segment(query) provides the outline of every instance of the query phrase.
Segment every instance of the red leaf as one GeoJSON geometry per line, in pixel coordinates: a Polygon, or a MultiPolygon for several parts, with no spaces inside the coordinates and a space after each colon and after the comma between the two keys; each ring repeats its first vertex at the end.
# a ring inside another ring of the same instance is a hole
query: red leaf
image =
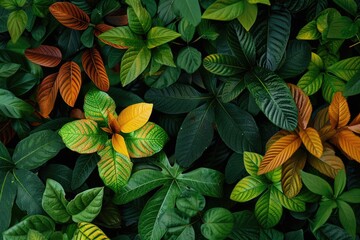
{"type": "Polygon", "coordinates": [[[70,61],[72,62],[67,62],[62,65],[59,71],[59,73],[57,79],[59,85],[60,93],[63,99],[69,106],[73,107],[77,99],[81,86],[82,79],[81,78],[81,73],[80,68],[77,63],[70,61]]]}
{"type": "Polygon", "coordinates": [[[89,17],[85,12],[75,5],[71,3],[67,2],[56,2],[49,7],[49,10],[54,17],[62,24],[67,27],[76,30],[84,30],[88,28],[90,22],[90,18],[89,17]]]}
{"type": "Polygon", "coordinates": [[[54,73],[49,75],[41,82],[41,83],[38,88],[37,94],[36,98],[39,105],[40,110],[40,114],[44,117],[48,117],[48,116],[53,109],[57,95],[58,89],[58,84],[56,80],[58,75],[58,73],[54,73]]]}
{"type": "Polygon", "coordinates": [[[45,45],[42,45],[37,48],[31,49],[26,49],[25,51],[25,55],[27,59],[34,63],[47,67],[55,67],[60,63],[62,59],[62,55],[60,50],[57,47],[45,45]]]}
{"type": "MultiPolygon", "coordinates": [[[[100,34],[101,34],[113,28],[112,26],[105,24],[98,24],[95,26],[95,30],[94,33],[97,38],[100,34]]],[[[127,49],[128,47],[123,46],[115,44],[112,43],[102,39],[99,39],[99,40],[108,45],[118,49],[127,49]]]]}

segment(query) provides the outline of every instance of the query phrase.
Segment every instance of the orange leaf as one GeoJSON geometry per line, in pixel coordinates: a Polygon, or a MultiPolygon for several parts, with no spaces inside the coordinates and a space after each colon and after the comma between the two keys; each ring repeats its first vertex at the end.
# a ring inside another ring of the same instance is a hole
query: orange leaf
{"type": "Polygon", "coordinates": [[[266,144],[266,150],[268,150],[271,146],[272,145],[281,138],[287,135],[292,134],[288,131],[284,130],[280,130],[269,139],[266,144]]]}
{"type": "Polygon", "coordinates": [[[355,133],[356,133],[360,134],[360,114],[358,114],[349,125],[348,128],[350,130],[354,132],[355,133]]]}
{"type": "Polygon", "coordinates": [[[9,143],[14,137],[15,136],[15,132],[12,127],[11,125],[11,121],[9,120],[5,122],[0,122],[0,141],[5,145],[9,143]]]}
{"type": "MultiPolygon", "coordinates": [[[[112,26],[105,24],[98,24],[95,26],[95,30],[94,33],[97,38],[100,34],[101,34],[113,28],[112,26]]],[[[127,49],[128,47],[123,46],[115,44],[112,43],[102,39],[99,39],[99,40],[108,45],[118,49],[127,49]]]]}
{"type": "Polygon", "coordinates": [[[121,129],[119,124],[115,116],[109,112],[108,115],[108,124],[110,128],[113,133],[120,133],[121,129]]]}
{"type": "Polygon", "coordinates": [[[292,156],[296,150],[300,147],[302,142],[299,136],[293,133],[289,133],[291,134],[282,137],[277,141],[267,150],[262,162],[261,163],[259,167],[258,174],[263,174],[268,172],[280,166],[292,156]]]}
{"type": "Polygon", "coordinates": [[[119,114],[118,119],[121,131],[125,133],[129,133],[134,131],[140,128],[147,123],[150,117],[152,111],[153,105],[154,104],[144,103],[136,103],[138,104],[134,104],[127,107],[119,114]]]}
{"type": "Polygon", "coordinates": [[[56,99],[58,91],[58,84],[56,80],[58,75],[58,73],[55,73],[48,75],[41,83],[38,88],[37,92],[36,99],[39,105],[40,110],[40,114],[44,117],[48,117],[48,116],[51,112],[53,109],[56,99]]]}
{"type": "Polygon", "coordinates": [[[300,149],[298,149],[289,159],[289,160],[284,163],[282,167],[282,181],[281,181],[284,194],[289,198],[295,197],[300,191],[302,187],[301,177],[300,176],[300,172],[304,167],[306,162],[307,156],[305,152],[300,149]]]}
{"type": "Polygon", "coordinates": [[[359,162],[360,162],[360,137],[355,135],[354,133],[349,130],[343,130],[339,132],[338,132],[336,136],[334,137],[337,137],[337,143],[340,149],[351,158],[359,162]]]}
{"type": "Polygon", "coordinates": [[[335,152],[329,144],[328,144],[324,146],[324,150],[323,155],[319,158],[313,157],[315,156],[310,156],[308,160],[309,164],[320,172],[332,178],[336,178],[334,177],[336,176],[338,171],[344,168],[344,165],[341,159],[335,155],[335,152]]]}
{"type": "Polygon", "coordinates": [[[113,134],[112,137],[112,145],[115,150],[119,153],[123,155],[124,155],[129,158],[129,155],[126,144],[124,139],[121,135],[117,134],[113,134]]]}
{"type": "Polygon", "coordinates": [[[31,49],[26,49],[25,51],[25,55],[27,59],[34,63],[47,67],[55,67],[60,63],[62,59],[62,55],[60,50],[57,47],[45,45],[41,45],[37,48],[31,49]]]}
{"type": "Polygon", "coordinates": [[[343,127],[347,125],[350,120],[350,112],[346,99],[343,97],[341,92],[337,92],[334,96],[332,101],[329,107],[329,115],[331,126],[335,129],[343,127]]]}
{"type": "Polygon", "coordinates": [[[60,93],[63,99],[69,106],[73,107],[77,99],[80,89],[82,80],[81,79],[81,73],[80,68],[77,63],[70,61],[72,62],[67,62],[62,65],[59,71],[59,73],[57,79],[59,85],[60,93]]]}
{"type": "Polygon", "coordinates": [[[88,28],[90,22],[90,18],[89,17],[85,12],[75,5],[71,3],[67,2],[56,2],[49,7],[49,10],[54,17],[62,24],[67,27],[76,30],[84,30],[88,28]]]}
{"type": "Polygon", "coordinates": [[[321,139],[318,132],[314,129],[312,128],[308,128],[304,130],[300,129],[299,134],[300,137],[304,145],[309,152],[313,155],[319,158],[320,158],[323,153],[323,147],[321,139]]]}
{"type": "Polygon", "coordinates": [[[349,125],[351,126],[360,124],[360,112],[352,121],[349,125]]]}
{"type": "Polygon", "coordinates": [[[318,132],[322,142],[324,142],[330,139],[336,134],[336,130],[332,128],[332,126],[331,125],[327,125],[323,127],[318,131],[320,132],[318,132]]]}
{"type": "Polygon", "coordinates": [[[102,58],[99,51],[95,48],[91,48],[93,49],[89,49],[85,50],[82,56],[82,64],[84,69],[86,73],[89,77],[100,90],[104,91],[108,91],[109,89],[109,81],[105,68],[102,58]]]}
{"type": "Polygon", "coordinates": [[[288,86],[297,106],[299,114],[298,119],[298,123],[301,128],[304,129],[306,128],[311,116],[312,112],[312,106],[309,98],[300,88],[293,84],[288,84],[288,86]]]}
{"type": "Polygon", "coordinates": [[[326,107],[317,112],[316,116],[315,117],[314,123],[313,125],[316,130],[319,130],[324,127],[324,126],[329,124],[329,118],[328,111],[328,107],[326,107]]]}

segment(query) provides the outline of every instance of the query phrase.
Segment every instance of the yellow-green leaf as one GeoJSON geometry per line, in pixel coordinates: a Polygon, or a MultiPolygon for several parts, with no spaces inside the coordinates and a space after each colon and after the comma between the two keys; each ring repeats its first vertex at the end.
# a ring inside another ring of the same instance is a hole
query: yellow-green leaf
{"type": "Polygon", "coordinates": [[[7,28],[11,37],[11,41],[14,43],[16,43],[24,31],[26,27],[28,21],[28,17],[25,11],[23,10],[16,10],[18,11],[13,11],[9,14],[7,22],[7,28]]]}
{"type": "Polygon", "coordinates": [[[85,222],[80,222],[79,224],[78,222],[78,227],[73,238],[75,240],[90,240],[88,239],[95,240],[110,240],[100,228],[95,225],[91,223],[85,222]]]}
{"type": "Polygon", "coordinates": [[[262,178],[251,176],[247,176],[238,182],[234,188],[230,196],[230,199],[239,202],[245,202],[255,198],[261,194],[267,187],[267,184],[260,179],[262,178]]]}
{"type": "Polygon", "coordinates": [[[243,158],[246,171],[252,176],[257,176],[258,168],[263,158],[264,157],[259,154],[251,152],[247,152],[245,151],[243,155],[243,158]]]}
{"type": "Polygon", "coordinates": [[[314,20],[308,23],[301,29],[296,37],[296,39],[301,40],[316,40],[320,38],[321,37],[321,33],[318,30],[316,25],[316,20],[314,20]]]}
{"type": "Polygon", "coordinates": [[[120,126],[121,131],[125,133],[129,133],[134,131],[140,128],[145,125],[148,121],[152,112],[153,104],[145,103],[136,103],[138,104],[134,104],[127,107],[122,111],[121,112],[118,117],[118,122],[120,126]]]}

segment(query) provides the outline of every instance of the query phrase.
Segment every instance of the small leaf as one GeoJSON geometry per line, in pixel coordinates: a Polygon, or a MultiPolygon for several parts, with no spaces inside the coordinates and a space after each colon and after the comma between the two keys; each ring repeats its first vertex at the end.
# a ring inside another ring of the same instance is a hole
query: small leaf
{"type": "Polygon", "coordinates": [[[335,178],[334,185],[334,196],[335,198],[339,196],[343,191],[345,189],[346,183],[346,174],[344,169],[340,169],[342,170],[339,170],[335,178]]]}
{"type": "Polygon", "coordinates": [[[50,13],[63,25],[69,28],[76,30],[84,30],[88,28],[90,22],[90,18],[89,17],[85,12],[75,5],[71,3],[67,2],[57,2],[53,4],[49,7],[49,9],[50,13]]]}
{"type": "Polygon", "coordinates": [[[323,97],[327,102],[331,102],[336,92],[343,92],[345,88],[345,84],[342,80],[335,76],[327,74],[324,74],[322,89],[322,93],[323,97]]]}
{"type": "Polygon", "coordinates": [[[121,131],[125,133],[129,133],[134,131],[140,128],[145,125],[148,121],[152,112],[153,104],[145,103],[138,103],[129,106],[122,110],[118,117],[118,122],[120,126],[121,131]]]}
{"type": "Polygon", "coordinates": [[[135,0],[127,0],[126,2],[130,7],[127,8],[127,15],[129,26],[132,31],[137,34],[144,34],[148,32],[151,27],[152,21],[151,17],[148,11],[142,6],[141,1],[135,0]]]}
{"type": "Polygon", "coordinates": [[[201,232],[204,237],[208,239],[224,239],[231,233],[234,223],[234,218],[231,212],[228,210],[224,208],[212,208],[208,210],[204,213],[203,219],[204,223],[201,226],[201,232]]]}
{"type": "Polygon", "coordinates": [[[228,21],[236,18],[242,14],[244,10],[244,3],[243,1],[233,0],[217,0],[206,9],[202,16],[203,19],[208,19],[224,21],[228,21]]]}
{"type": "Polygon", "coordinates": [[[38,48],[28,49],[25,50],[25,57],[31,61],[31,62],[47,67],[55,67],[60,63],[62,59],[62,55],[61,52],[57,47],[45,45],[40,45],[38,48]]]}
{"type": "Polygon", "coordinates": [[[360,162],[360,137],[356,135],[352,132],[349,130],[343,130],[339,132],[336,135],[339,148],[349,156],[355,160],[359,162],[360,162]]]}
{"type": "Polygon", "coordinates": [[[110,83],[109,82],[108,76],[105,69],[104,63],[101,56],[99,51],[95,48],[91,48],[84,51],[82,55],[82,64],[84,69],[86,73],[89,77],[100,90],[104,91],[108,91],[110,83]]]}
{"type": "Polygon", "coordinates": [[[319,195],[329,197],[327,198],[332,198],[333,196],[333,191],[331,187],[328,182],[327,182],[323,179],[315,175],[301,171],[301,176],[302,180],[305,185],[310,191],[319,195]]]}
{"type": "Polygon", "coordinates": [[[306,129],[312,113],[312,106],[309,98],[300,88],[295,85],[291,84],[288,84],[288,86],[297,106],[299,112],[298,117],[298,122],[299,126],[303,129],[306,129]]]}
{"type": "Polygon", "coordinates": [[[149,32],[147,33],[147,37],[146,44],[149,49],[156,47],[169,42],[181,36],[182,35],[170,29],[162,27],[157,26],[152,28],[151,28],[149,32]]]}
{"type": "Polygon", "coordinates": [[[58,83],[56,80],[58,75],[58,73],[54,73],[49,75],[45,78],[43,80],[40,84],[37,91],[36,99],[39,105],[41,115],[45,117],[46,117],[50,114],[54,107],[58,91],[59,88],[58,83]]]}
{"type": "Polygon", "coordinates": [[[319,134],[315,129],[311,128],[307,128],[304,130],[300,129],[299,134],[300,137],[302,142],[308,151],[313,155],[318,158],[319,158],[322,156],[323,152],[323,147],[322,142],[320,138],[319,134]]]}
{"type": "Polygon", "coordinates": [[[85,240],[89,239],[100,240],[109,240],[109,239],[101,229],[95,225],[91,223],[85,222],[79,222],[78,225],[78,227],[73,238],[75,240],[85,240]]]}
{"type": "Polygon", "coordinates": [[[339,211],[339,218],[342,225],[347,232],[354,238],[355,238],[356,234],[356,217],[353,210],[349,204],[343,201],[339,200],[337,200],[337,204],[339,211]]]}
{"type": "Polygon", "coordinates": [[[246,202],[251,200],[255,198],[261,194],[268,187],[266,183],[263,182],[261,178],[258,177],[248,176],[238,182],[232,191],[230,198],[231,200],[239,202],[246,202]]]}
{"type": "Polygon", "coordinates": [[[119,134],[116,133],[112,135],[112,146],[116,152],[117,152],[129,158],[129,154],[127,148],[124,138],[119,134]]]}
{"type": "Polygon", "coordinates": [[[221,76],[233,76],[242,72],[246,71],[246,68],[241,65],[241,63],[237,57],[229,55],[219,54],[211,54],[204,58],[203,63],[204,68],[210,72],[221,76]]]}
{"type": "Polygon", "coordinates": [[[302,201],[296,198],[289,198],[285,195],[278,189],[275,186],[272,190],[272,192],[279,200],[282,205],[283,206],[291,211],[298,212],[303,212],[307,209],[306,208],[305,202],[302,201]]]}
{"type": "Polygon", "coordinates": [[[181,49],[178,55],[176,63],[178,67],[179,67],[184,70],[188,73],[191,74],[195,72],[201,65],[201,52],[194,48],[189,46],[188,46],[181,49]]]}
{"type": "Polygon", "coordinates": [[[261,155],[256,153],[250,152],[245,151],[243,155],[243,159],[246,170],[250,175],[255,177],[257,176],[258,168],[263,159],[263,155],[262,157],[261,155]]]}
{"type": "Polygon", "coordinates": [[[16,119],[22,118],[31,114],[34,110],[32,106],[26,102],[16,97],[13,93],[9,91],[4,89],[0,89],[0,116],[5,116],[11,118],[18,118],[16,119]]]}
{"type": "Polygon", "coordinates": [[[0,77],[3,78],[7,78],[13,75],[20,69],[21,65],[16,63],[0,63],[0,77]]]}
{"type": "Polygon", "coordinates": [[[250,29],[254,24],[256,20],[258,12],[258,7],[256,4],[252,4],[248,2],[250,1],[244,1],[244,9],[241,15],[237,17],[237,18],[241,24],[248,32],[250,29]]]}
{"type": "Polygon", "coordinates": [[[255,215],[257,219],[261,226],[265,228],[269,228],[273,227],[279,222],[283,212],[282,206],[281,204],[276,197],[272,192],[277,190],[272,188],[275,188],[271,186],[270,190],[266,191],[259,199],[256,203],[255,208],[255,215]]]}
{"type": "Polygon", "coordinates": [[[28,17],[25,11],[21,9],[21,10],[12,11],[9,15],[7,21],[7,27],[9,34],[10,34],[12,43],[16,43],[24,31],[28,22],[28,17]]]}
{"type": "Polygon", "coordinates": [[[349,123],[350,119],[350,112],[349,107],[345,98],[343,97],[341,92],[337,92],[334,96],[332,101],[329,107],[329,117],[332,128],[337,129],[337,128],[341,128],[345,126],[349,123]]]}
{"type": "Polygon", "coordinates": [[[321,227],[329,218],[331,214],[333,209],[336,208],[336,202],[331,200],[330,200],[322,202],[321,202],[314,219],[313,224],[313,231],[315,231],[321,227]]]}
{"type": "Polygon", "coordinates": [[[81,72],[80,68],[78,64],[72,61],[71,62],[67,62],[62,65],[59,71],[56,81],[58,82],[59,86],[60,93],[63,99],[69,106],[74,107],[76,101],[79,93],[80,91],[82,81],[81,76],[81,72]]]}

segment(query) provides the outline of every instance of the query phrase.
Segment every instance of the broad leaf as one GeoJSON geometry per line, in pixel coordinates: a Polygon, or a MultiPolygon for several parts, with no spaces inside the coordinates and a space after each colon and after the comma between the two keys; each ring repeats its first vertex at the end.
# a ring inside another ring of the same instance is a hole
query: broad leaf
{"type": "Polygon", "coordinates": [[[21,65],[16,63],[0,63],[0,77],[3,78],[7,78],[13,75],[20,69],[21,65]]]}
{"type": "Polygon", "coordinates": [[[331,187],[328,182],[327,182],[323,179],[315,175],[301,171],[301,177],[303,182],[308,189],[312,192],[319,195],[329,197],[327,198],[332,198],[333,194],[333,191],[331,187]]]}
{"type": "Polygon", "coordinates": [[[359,82],[360,75],[360,71],[358,71],[346,84],[343,94],[345,96],[351,96],[356,95],[360,93],[360,80],[359,82]]]}
{"type": "Polygon", "coordinates": [[[313,231],[315,231],[321,227],[329,218],[331,214],[333,209],[336,208],[336,202],[332,200],[328,200],[328,201],[321,202],[319,207],[316,213],[315,218],[313,222],[313,231]]]}
{"type": "Polygon", "coordinates": [[[242,72],[246,71],[246,68],[241,65],[241,63],[238,58],[230,55],[216,54],[211,54],[204,58],[203,63],[204,68],[210,72],[221,76],[233,76],[242,72]]]}
{"type": "Polygon", "coordinates": [[[231,20],[236,18],[242,14],[244,10],[244,3],[243,1],[235,0],[217,0],[206,9],[201,18],[208,19],[226,21],[231,20]]]}
{"type": "MultiPolygon", "coordinates": [[[[12,211],[13,206],[16,195],[16,184],[15,184],[13,175],[8,171],[9,172],[0,171],[0,207],[2,210],[0,217],[0,232],[2,232],[6,230],[9,226],[11,221],[12,211]]],[[[2,165],[3,161],[1,161],[2,165]]]]}
{"type": "Polygon", "coordinates": [[[318,70],[312,70],[314,71],[309,71],[304,74],[300,79],[297,84],[297,86],[301,88],[307,95],[312,95],[318,91],[321,87],[323,82],[324,74],[318,70]]]}
{"type": "Polygon", "coordinates": [[[322,142],[320,138],[319,134],[315,129],[311,128],[306,128],[305,130],[301,129],[300,128],[299,135],[300,137],[302,142],[307,150],[313,155],[318,158],[319,158],[322,156],[323,152],[323,147],[322,142]]]}
{"type": "Polygon", "coordinates": [[[354,16],[356,15],[358,7],[356,1],[354,0],[334,0],[335,3],[349,13],[354,16]]]}
{"type": "Polygon", "coordinates": [[[288,86],[297,106],[298,110],[298,124],[302,129],[306,129],[307,126],[309,122],[312,112],[312,106],[309,98],[300,88],[295,85],[292,84],[288,84],[288,86]]]}
{"type": "Polygon", "coordinates": [[[191,24],[195,27],[200,23],[201,19],[201,11],[200,7],[199,2],[190,0],[175,0],[174,2],[174,6],[179,12],[183,19],[185,19],[191,24]]]}
{"type": "Polygon", "coordinates": [[[78,224],[78,228],[76,229],[75,234],[73,238],[75,240],[85,240],[89,239],[100,240],[107,240],[109,239],[101,229],[95,225],[91,223],[85,222],[79,222],[78,224]]]}
{"type": "Polygon", "coordinates": [[[336,136],[337,138],[337,142],[340,149],[344,152],[351,158],[359,162],[360,162],[360,137],[354,134],[352,131],[348,130],[343,130],[339,132],[338,132],[336,136]]]}
{"type": "Polygon", "coordinates": [[[335,76],[328,74],[324,74],[322,90],[322,94],[324,99],[328,102],[331,102],[336,92],[343,92],[345,87],[345,83],[342,80],[335,76]]]}
{"type": "Polygon", "coordinates": [[[321,34],[318,30],[317,28],[317,24],[316,20],[313,20],[308,23],[302,28],[300,30],[296,37],[296,39],[301,40],[316,40],[320,38],[321,38],[321,34]]]}
{"type": "Polygon", "coordinates": [[[302,201],[296,198],[289,198],[281,192],[278,188],[274,187],[272,192],[278,199],[280,201],[281,205],[290,210],[296,212],[304,212],[306,209],[305,202],[302,201]]]}
{"type": "Polygon", "coordinates": [[[323,155],[319,158],[313,157],[315,156],[311,156],[307,159],[311,166],[312,166],[320,172],[328,176],[328,177],[335,178],[339,170],[344,168],[344,164],[342,160],[338,157],[335,155],[335,151],[333,150],[331,146],[325,145],[323,155]]]}
{"type": "Polygon", "coordinates": [[[360,197],[359,199],[360,193],[360,189],[358,188],[354,188],[356,189],[351,189],[348,191],[341,194],[338,198],[340,200],[350,203],[359,203],[360,201],[360,197]]]}
{"type": "Polygon", "coordinates": [[[120,128],[121,131],[125,133],[129,133],[137,130],[146,124],[148,121],[152,112],[153,104],[145,103],[139,103],[128,106],[123,110],[122,110],[118,117],[118,121],[120,128]]]}
{"type": "Polygon", "coordinates": [[[346,81],[349,81],[356,73],[360,68],[360,57],[351,57],[353,58],[348,58],[340,61],[334,64],[327,68],[328,71],[338,77],[346,81]]]}
{"type": "MultiPolygon", "coordinates": [[[[125,26],[123,27],[109,28],[108,30],[98,35],[98,38],[106,43],[106,44],[111,43],[110,46],[113,46],[113,44],[119,48],[135,47],[140,48],[144,45],[144,41],[137,35],[132,32],[129,27],[125,26]]],[[[106,30],[103,25],[101,29],[106,30]]]]}
{"type": "Polygon", "coordinates": [[[32,106],[19,98],[16,97],[13,93],[9,91],[4,89],[0,89],[0,116],[5,116],[11,118],[22,118],[26,116],[31,114],[34,110],[32,106]]]}
{"type": "Polygon", "coordinates": [[[345,126],[349,123],[350,119],[350,112],[349,107],[345,98],[343,97],[341,92],[337,92],[334,96],[329,108],[328,112],[331,126],[335,129],[344,127],[345,126]]]}
{"type": "Polygon", "coordinates": [[[148,11],[141,5],[141,1],[139,0],[128,0],[125,2],[131,6],[127,8],[127,15],[130,29],[135,33],[138,34],[144,34],[150,30],[152,21],[151,17],[148,11]]]}
{"type": "Polygon", "coordinates": [[[116,106],[114,101],[107,93],[100,91],[96,89],[92,89],[85,95],[84,104],[84,113],[86,118],[97,122],[103,126],[108,126],[108,122],[109,122],[108,118],[109,114],[115,116],[116,114],[115,110],[116,106]]]}
{"type": "Polygon", "coordinates": [[[272,187],[264,193],[259,199],[256,203],[255,208],[255,215],[257,219],[261,226],[265,228],[270,228],[276,225],[280,220],[283,211],[281,203],[279,202],[277,198],[272,191],[278,191],[272,187]]]}
{"type": "MultiPolygon", "coordinates": [[[[108,35],[107,36],[107,37],[102,38],[98,37],[103,33],[108,31],[114,28],[114,27],[111,26],[106,24],[100,23],[102,24],[98,24],[95,26],[94,35],[102,42],[117,49],[126,49],[129,47],[125,46],[119,45],[112,42],[118,42],[120,41],[121,45],[123,43],[123,39],[118,41],[117,36],[116,34],[108,35]],[[110,41],[104,40],[106,39],[110,39],[110,41]]],[[[135,40],[138,37],[134,34],[132,34],[135,40]]],[[[129,30],[127,31],[131,34],[132,32],[129,30]]],[[[105,34],[102,37],[107,35],[105,34]]],[[[126,36],[125,34],[124,36],[126,36]]],[[[141,42],[142,44],[142,41],[141,42]]]]}
{"type": "Polygon", "coordinates": [[[84,30],[88,28],[90,22],[90,18],[89,17],[85,12],[75,5],[71,3],[67,2],[59,2],[52,4],[49,8],[49,10],[54,17],[62,24],[67,27],[76,30],[84,30]]]}
{"type": "Polygon", "coordinates": [[[195,48],[188,46],[181,49],[178,55],[176,63],[178,67],[179,67],[187,72],[187,73],[191,74],[195,72],[201,65],[201,52],[199,51],[195,48]]]}
{"type": "Polygon", "coordinates": [[[58,82],[59,86],[60,93],[63,99],[69,106],[74,107],[76,101],[82,84],[81,72],[80,68],[78,64],[72,61],[71,62],[67,62],[62,65],[59,71],[56,81],[58,82]]]}
{"type": "Polygon", "coordinates": [[[25,50],[25,54],[26,58],[33,62],[42,66],[49,67],[55,67],[60,63],[62,59],[62,55],[60,50],[57,47],[45,45],[40,45],[38,48],[28,49],[25,50]]]}
{"type": "Polygon", "coordinates": [[[315,232],[315,235],[318,237],[325,237],[325,239],[338,240],[351,240],[353,239],[342,227],[335,225],[327,223],[326,223],[315,232]]]}
{"type": "Polygon", "coordinates": [[[250,175],[251,176],[255,177],[258,176],[257,174],[259,166],[263,159],[263,155],[262,157],[261,155],[256,153],[250,152],[245,151],[243,155],[244,157],[243,156],[244,165],[246,170],[250,175]]]}
{"type": "Polygon", "coordinates": [[[231,196],[230,194],[230,199],[239,202],[246,202],[251,200],[255,198],[261,194],[268,186],[261,178],[253,176],[247,176],[238,182],[232,191],[231,196]]]}
{"type": "Polygon", "coordinates": [[[9,15],[7,21],[7,28],[9,33],[11,37],[11,41],[14,43],[16,43],[24,31],[26,27],[28,21],[28,17],[25,11],[21,9],[20,10],[12,11],[9,15]]]}
{"type": "Polygon", "coordinates": [[[208,210],[204,213],[203,219],[204,223],[201,226],[201,231],[202,235],[208,239],[225,239],[231,232],[234,225],[234,218],[231,212],[228,210],[224,208],[212,208],[208,210]]]}
{"type": "Polygon", "coordinates": [[[245,83],[242,78],[241,80],[237,81],[228,81],[224,83],[221,93],[221,101],[225,103],[229,102],[233,100],[239,96],[243,91],[246,88],[245,83]]]}
{"type": "Polygon", "coordinates": [[[76,189],[78,188],[85,182],[96,167],[99,160],[99,158],[97,154],[87,154],[85,155],[80,155],[77,159],[75,165],[73,169],[71,181],[71,187],[72,189],[76,189]]]}
{"type": "Polygon", "coordinates": [[[181,36],[182,35],[172,30],[167,28],[161,27],[156,26],[156,27],[151,28],[149,32],[147,34],[146,46],[150,49],[151,49],[169,42],[181,36]]]}
{"type": "Polygon", "coordinates": [[[89,77],[100,90],[104,91],[108,91],[110,83],[105,69],[104,63],[101,56],[99,51],[95,48],[91,48],[84,51],[82,55],[82,65],[86,73],[89,77]]]}
{"type": "Polygon", "coordinates": [[[191,217],[195,217],[198,212],[203,210],[205,206],[205,197],[198,192],[193,190],[186,190],[177,198],[176,202],[176,206],[178,210],[186,215],[186,216],[191,217]]]}
{"type": "Polygon", "coordinates": [[[258,13],[258,6],[255,4],[250,3],[250,1],[244,1],[244,9],[241,15],[237,17],[238,20],[241,24],[246,30],[247,31],[251,30],[250,29],[254,24],[256,20],[258,13]]]}
{"type": "Polygon", "coordinates": [[[56,81],[58,74],[59,73],[53,73],[44,78],[42,82],[40,84],[37,91],[36,99],[39,105],[41,115],[45,117],[46,117],[50,114],[54,107],[59,87],[59,85],[57,81],[56,81]]]}

